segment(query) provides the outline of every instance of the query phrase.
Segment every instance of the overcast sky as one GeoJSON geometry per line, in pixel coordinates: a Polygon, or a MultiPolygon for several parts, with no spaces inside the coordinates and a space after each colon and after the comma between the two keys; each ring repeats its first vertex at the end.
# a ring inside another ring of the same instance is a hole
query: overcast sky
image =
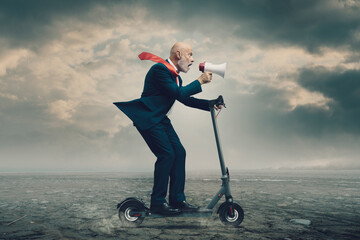
{"type": "MultiPolygon", "coordinates": [[[[199,77],[198,64],[204,61],[215,63],[227,62],[228,66],[224,79],[214,75],[212,83],[203,86],[203,91],[195,97],[210,99],[223,95],[228,107],[219,114],[218,122],[226,163],[231,169],[302,168],[360,169],[360,0],[245,1],[24,1],[10,0],[0,2],[0,171],[152,171],[155,159],[138,132],[127,117],[114,106],[112,102],[132,100],[139,97],[142,91],[144,78],[152,63],[138,60],[137,55],[145,50],[167,59],[171,46],[177,41],[185,41],[193,46],[195,63],[187,74],[182,74],[185,85],[199,77]]],[[[177,102],[171,111],[170,118],[187,151],[187,170],[218,169],[219,165],[209,112],[189,108],[177,102]]]]}

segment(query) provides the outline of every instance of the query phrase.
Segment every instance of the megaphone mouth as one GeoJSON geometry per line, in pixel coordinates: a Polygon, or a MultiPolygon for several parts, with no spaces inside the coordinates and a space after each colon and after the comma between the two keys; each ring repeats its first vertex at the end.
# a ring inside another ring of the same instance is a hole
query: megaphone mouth
{"type": "Polygon", "coordinates": [[[205,68],[205,62],[201,63],[199,65],[199,71],[204,72],[205,68]]]}
{"type": "Polygon", "coordinates": [[[208,62],[204,62],[199,64],[199,70],[202,72],[208,71],[216,74],[224,78],[226,67],[226,63],[220,64],[213,64],[208,62]]]}

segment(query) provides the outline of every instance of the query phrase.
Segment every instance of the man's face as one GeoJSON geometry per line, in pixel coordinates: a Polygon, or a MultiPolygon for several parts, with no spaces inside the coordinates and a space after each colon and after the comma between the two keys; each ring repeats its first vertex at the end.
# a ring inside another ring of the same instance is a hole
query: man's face
{"type": "Polygon", "coordinates": [[[190,48],[183,50],[183,52],[181,53],[181,57],[179,61],[178,60],[179,71],[181,71],[187,73],[189,71],[190,67],[194,61],[193,57],[193,53],[192,48],[190,48]]]}

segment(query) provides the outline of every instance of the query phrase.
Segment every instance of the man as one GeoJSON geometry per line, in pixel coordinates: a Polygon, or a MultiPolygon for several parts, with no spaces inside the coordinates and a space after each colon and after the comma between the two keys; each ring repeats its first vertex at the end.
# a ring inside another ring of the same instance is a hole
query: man
{"type": "Polygon", "coordinates": [[[191,96],[202,91],[201,85],[211,82],[212,76],[212,72],[205,72],[197,79],[184,87],[181,77],[177,73],[182,72],[187,73],[194,61],[192,48],[188,43],[178,42],[171,48],[170,57],[166,61],[156,56],[149,53],[143,53],[138,56],[143,60],[151,60],[159,62],[151,67],[146,76],[143,91],[140,98],[129,102],[119,102],[113,103],[130,118],[140,133],[151,150],[157,158],[155,165],[153,190],[151,196],[151,204],[150,208],[151,212],[166,215],[176,214],[182,211],[195,211],[199,208],[187,203],[184,192],[185,180],[185,162],[186,152],[177,135],[167,115],[173,104],[177,100],[188,106],[204,110],[209,111],[209,101],[192,97],[191,96]],[[169,205],[166,200],[169,179],[170,177],[169,196],[169,205]]]}

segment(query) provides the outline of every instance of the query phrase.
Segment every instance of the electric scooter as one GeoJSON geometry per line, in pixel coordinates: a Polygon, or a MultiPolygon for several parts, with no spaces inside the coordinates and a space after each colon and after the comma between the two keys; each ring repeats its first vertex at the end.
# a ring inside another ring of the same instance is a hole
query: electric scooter
{"type": "Polygon", "coordinates": [[[222,95],[217,98],[217,99],[209,101],[209,105],[218,153],[222,176],[221,175],[222,184],[221,188],[215,195],[211,201],[207,206],[196,211],[188,212],[181,212],[176,215],[163,215],[151,213],[150,209],[146,205],[141,199],[130,197],[117,204],[118,214],[120,219],[124,226],[129,227],[136,227],[140,225],[146,217],[151,218],[176,217],[211,217],[213,213],[213,209],[220,199],[225,195],[225,201],[221,204],[217,210],[221,222],[225,225],[236,227],[241,224],[244,218],[244,212],[240,205],[233,200],[230,189],[230,177],[228,168],[225,165],[219,138],[214,105],[219,106],[221,105],[225,107],[222,95]]]}

